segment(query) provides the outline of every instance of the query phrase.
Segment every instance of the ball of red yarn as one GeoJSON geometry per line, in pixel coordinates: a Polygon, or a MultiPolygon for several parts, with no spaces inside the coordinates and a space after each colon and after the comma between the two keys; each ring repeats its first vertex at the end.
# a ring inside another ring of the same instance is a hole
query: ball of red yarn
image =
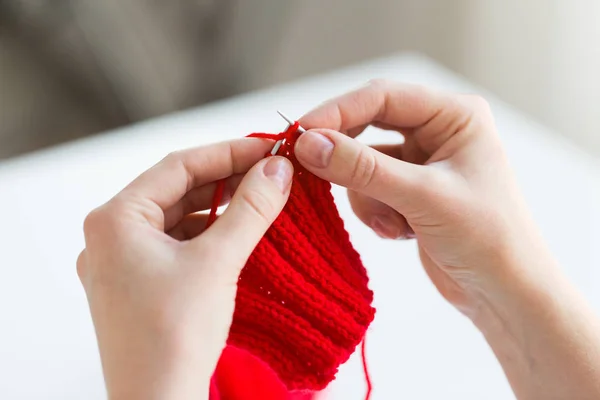
{"type": "Polygon", "coordinates": [[[223,352],[211,382],[209,400],[314,400],[316,397],[314,393],[290,392],[271,369],[263,362],[246,351],[228,345],[223,352]]]}
{"type": "Polygon", "coordinates": [[[352,246],[349,236],[339,215],[331,191],[331,184],[306,171],[295,159],[293,149],[298,136],[297,123],[282,134],[287,140],[277,154],[289,157],[296,168],[289,199],[286,206],[251,255],[239,278],[236,304],[228,344],[247,351],[268,364],[288,390],[319,391],[335,378],[339,366],[347,360],[361,341],[374,317],[375,310],[372,306],[373,294],[368,285],[368,277],[359,255],[352,246]]]}

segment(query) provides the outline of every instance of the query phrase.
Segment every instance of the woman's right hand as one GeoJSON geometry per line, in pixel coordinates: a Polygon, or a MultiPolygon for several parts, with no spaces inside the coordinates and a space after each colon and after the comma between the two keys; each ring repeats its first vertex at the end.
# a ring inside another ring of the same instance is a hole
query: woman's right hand
{"type": "Polygon", "coordinates": [[[299,122],[306,128],[312,128],[298,138],[295,150],[296,157],[309,170],[322,178],[348,188],[352,207],[359,218],[381,236],[389,238],[417,238],[422,263],[427,273],[441,294],[474,322],[484,334],[501,362],[519,399],[600,398],[600,331],[597,319],[575,290],[567,283],[545,245],[522,199],[495,128],[491,111],[485,100],[476,96],[441,93],[417,86],[379,81],[373,81],[364,87],[327,102],[305,115],[299,122]],[[404,137],[404,144],[368,147],[353,139],[369,125],[396,131],[404,137]]]}

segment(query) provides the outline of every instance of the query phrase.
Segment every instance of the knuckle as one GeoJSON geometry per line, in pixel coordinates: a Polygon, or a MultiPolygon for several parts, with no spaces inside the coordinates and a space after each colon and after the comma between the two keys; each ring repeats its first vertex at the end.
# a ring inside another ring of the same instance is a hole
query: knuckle
{"type": "Polygon", "coordinates": [[[465,96],[468,103],[473,110],[479,113],[491,114],[491,108],[489,102],[485,98],[480,95],[474,94],[465,96]]]}
{"type": "Polygon", "coordinates": [[[178,162],[182,159],[182,151],[172,151],[165,156],[163,160],[165,163],[178,162]]]}
{"type": "MultiPolygon", "coordinates": [[[[187,191],[191,190],[194,186],[194,176],[190,169],[188,165],[190,161],[190,155],[189,151],[183,150],[178,150],[168,153],[164,158],[159,164],[162,164],[174,168],[179,169],[186,174],[187,182],[187,191]]],[[[206,155],[198,154],[198,158],[206,157],[206,155]]]]}
{"type": "Polygon", "coordinates": [[[86,250],[84,249],[79,255],[77,259],[76,266],[76,271],[79,278],[82,284],[84,280],[87,272],[86,260],[86,250]]]}
{"type": "Polygon", "coordinates": [[[263,222],[269,224],[272,222],[273,216],[276,212],[276,208],[272,201],[265,194],[260,191],[253,189],[248,190],[241,194],[243,202],[250,211],[255,215],[263,222]]]}
{"type": "Polygon", "coordinates": [[[89,213],[86,217],[83,224],[84,232],[86,235],[97,230],[106,220],[105,215],[103,208],[96,208],[89,213]]]}
{"type": "Polygon", "coordinates": [[[107,231],[113,233],[120,229],[122,217],[126,211],[122,201],[117,198],[113,198],[112,200],[102,206],[91,211],[86,217],[83,225],[84,235],[88,238],[98,235],[105,235],[107,231]]]}
{"type": "Polygon", "coordinates": [[[422,179],[418,184],[424,192],[427,192],[435,196],[436,195],[440,196],[448,191],[444,190],[448,187],[448,178],[447,174],[441,171],[433,169],[427,169],[422,172],[422,179]]]}
{"type": "Polygon", "coordinates": [[[466,118],[461,123],[461,127],[477,127],[478,129],[471,131],[479,136],[479,134],[484,133],[489,137],[489,133],[494,131],[494,120],[492,111],[489,102],[482,96],[475,94],[457,95],[458,106],[466,118]]]}
{"type": "Polygon", "coordinates": [[[412,191],[412,195],[417,197],[421,201],[433,200],[440,201],[448,193],[453,191],[448,189],[452,187],[449,181],[449,174],[448,174],[440,168],[435,168],[430,166],[427,166],[416,169],[414,174],[412,174],[410,185],[412,191]]]}
{"type": "Polygon", "coordinates": [[[373,78],[368,81],[368,85],[370,86],[377,87],[385,87],[390,85],[390,81],[388,79],[380,78],[373,78]]]}
{"type": "Polygon", "coordinates": [[[162,164],[171,167],[181,167],[185,170],[186,159],[186,155],[185,151],[181,150],[177,150],[171,152],[167,154],[159,164],[162,164]]]}
{"type": "Polygon", "coordinates": [[[351,178],[352,187],[358,190],[364,190],[369,186],[375,175],[377,170],[377,160],[372,150],[367,147],[361,147],[358,153],[352,170],[350,180],[351,178]]]}

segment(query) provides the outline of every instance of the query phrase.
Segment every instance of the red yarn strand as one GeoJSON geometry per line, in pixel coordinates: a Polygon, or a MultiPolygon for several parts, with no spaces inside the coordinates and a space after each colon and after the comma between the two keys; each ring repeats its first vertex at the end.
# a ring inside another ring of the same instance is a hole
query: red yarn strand
{"type": "Polygon", "coordinates": [[[257,138],[268,139],[277,140],[282,138],[283,132],[279,134],[259,133],[252,133],[246,136],[246,137],[251,138],[257,138]]]}
{"type": "Polygon", "coordinates": [[[362,341],[361,348],[361,355],[364,375],[365,377],[367,388],[367,392],[365,398],[365,400],[369,400],[371,396],[372,388],[372,384],[368,367],[366,359],[366,334],[362,341]]]}
{"type": "MultiPolygon", "coordinates": [[[[291,125],[284,131],[277,134],[264,133],[258,132],[247,135],[248,138],[258,138],[276,140],[284,139],[289,140],[297,131],[299,127],[299,122],[297,121],[291,125]]],[[[217,182],[213,198],[210,212],[206,227],[206,229],[211,226],[216,219],[217,210],[221,202],[223,195],[225,183],[225,178],[217,182]]],[[[271,156],[270,151],[266,156],[271,156]]]]}

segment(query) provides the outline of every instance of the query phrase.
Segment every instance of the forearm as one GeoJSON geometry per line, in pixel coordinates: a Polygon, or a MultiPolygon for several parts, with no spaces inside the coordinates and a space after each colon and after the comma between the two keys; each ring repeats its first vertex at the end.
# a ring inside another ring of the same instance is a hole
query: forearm
{"type": "Polygon", "coordinates": [[[586,302],[562,275],[551,257],[542,257],[535,260],[522,259],[517,261],[528,265],[512,265],[503,271],[513,271],[495,277],[495,282],[481,298],[480,312],[474,322],[482,332],[499,360],[516,395],[520,400],[539,399],[600,399],[600,324],[597,317],[586,302]]]}

